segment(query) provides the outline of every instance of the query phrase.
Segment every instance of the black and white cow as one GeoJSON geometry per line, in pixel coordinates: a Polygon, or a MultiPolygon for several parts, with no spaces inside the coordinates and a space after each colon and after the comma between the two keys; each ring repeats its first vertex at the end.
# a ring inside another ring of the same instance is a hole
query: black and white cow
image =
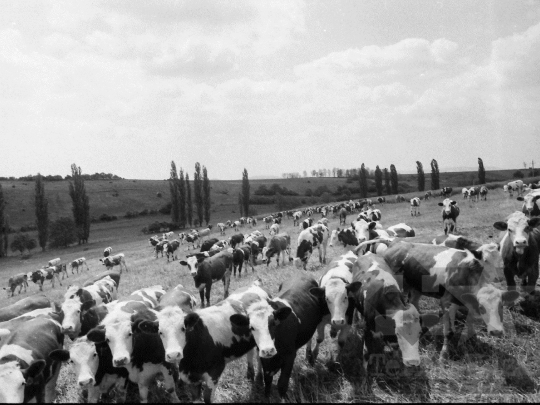
{"type": "Polygon", "coordinates": [[[49,261],[48,262],[47,267],[50,267],[55,266],[59,264],[60,264],[61,260],[60,258],[56,258],[54,259],[53,259],[49,261]]]}
{"type": "Polygon", "coordinates": [[[480,200],[488,201],[487,200],[488,188],[485,186],[481,186],[479,192],[480,200]]]}
{"type": "Polygon", "coordinates": [[[395,225],[391,226],[386,229],[387,234],[391,237],[397,237],[404,238],[415,237],[415,232],[413,228],[404,223],[400,223],[395,225]]]}
{"type": "Polygon", "coordinates": [[[444,198],[450,197],[453,190],[452,187],[443,187],[441,191],[441,196],[444,198]]]}
{"type": "Polygon", "coordinates": [[[273,223],[269,229],[269,235],[272,236],[279,234],[280,227],[279,224],[275,223],[274,224],[273,223]]]}
{"type": "Polygon", "coordinates": [[[403,202],[407,201],[406,200],[402,195],[396,195],[395,199],[396,203],[403,202]]]}
{"type": "Polygon", "coordinates": [[[326,254],[327,246],[330,235],[329,229],[323,225],[319,224],[303,230],[299,235],[297,249],[297,255],[293,262],[297,268],[303,267],[306,270],[307,263],[312,253],[314,247],[318,248],[319,254],[319,258],[320,264],[326,264],[326,254]]]}
{"type": "Polygon", "coordinates": [[[109,257],[112,252],[112,247],[108,247],[104,249],[104,254],[103,252],[104,257],[109,257]]]}
{"type": "Polygon", "coordinates": [[[303,221],[302,222],[300,226],[300,229],[304,229],[304,230],[312,226],[313,224],[313,218],[307,218],[303,221]]]}
{"type": "Polygon", "coordinates": [[[439,202],[438,205],[443,207],[442,212],[442,216],[445,234],[454,233],[457,231],[457,224],[456,226],[457,218],[460,214],[460,210],[458,206],[456,201],[446,198],[443,202],[439,202]]]}
{"type": "Polygon", "coordinates": [[[377,200],[378,203],[382,205],[384,205],[385,201],[386,203],[386,198],[384,197],[378,197],[377,200]]]}
{"type": "Polygon", "coordinates": [[[523,201],[522,212],[531,218],[535,216],[540,216],[540,190],[536,191],[533,191],[524,196],[517,197],[517,201],[523,201]]]}
{"type": "Polygon", "coordinates": [[[220,232],[220,235],[225,235],[225,231],[227,226],[223,223],[217,223],[217,225],[216,225],[220,232]]]}
{"type": "Polygon", "coordinates": [[[109,270],[116,266],[120,266],[120,275],[122,272],[122,264],[125,268],[126,272],[128,271],[127,264],[126,266],[124,255],[123,253],[120,253],[113,256],[110,256],[105,258],[99,259],[106,268],[108,270],[109,270]]]}
{"type": "Polygon", "coordinates": [[[235,246],[244,242],[244,235],[240,233],[233,235],[229,238],[229,244],[234,250],[235,246]]]}
{"type": "Polygon", "coordinates": [[[176,239],[174,239],[166,244],[164,247],[164,250],[167,257],[167,261],[169,262],[169,256],[173,256],[172,257],[173,262],[177,257],[176,252],[180,245],[180,242],[176,239]]]}
{"type": "Polygon", "coordinates": [[[5,322],[22,315],[37,309],[47,308],[51,308],[51,302],[45,295],[41,294],[37,294],[22,299],[10,305],[0,308],[0,322],[5,322]]]}
{"type": "Polygon", "coordinates": [[[210,251],[210,250],[215,244],[219,242],[219,239],[215,238],[210,238],[212,239],[208,239],[202,243],[200,250],[200,252],[210,251]]]}
{"type": "Polygon", "coordinates": [[[339,211],[339,214],[340,226],[346,224],[347,211],[345,208],[341,208],[339,211]]]}
{"type": "Polygon", "coordinates": [[[7,336],[4,344],[0,349],[0,403],[20,403],[33,401],[51,403],[55,400],[55,388],[60,369],[60,363],[49,358],[49,354],[54,350],[62,349],[64,337],[59,323],[53,319],[42,317],[38,317],[21,323],[7,336]]]}
{"type": "Polygon", "coordinates": [[[163,257],[165,247],[168,243],[168,240],[164,239],[163,239],[154,246],[154,252],[156,260],[158,258],[158,254],[161,253],[161,257],[163,257]]]}
{"type": "Polygon", "coordinates": [[[279,266],[279,259],[280,253],[282,256],[282,266],[285,266],[285,253],[287,252],[290,259],[290,236],[285,232],[274,236],[270,239],[268,243],[268,247],[263,248],[263,261],[265,255],[266,259],[267,267],[269,266],[271,259],[274,255],[277,255],[276,261],[276,265],[279,266]]]}
{"type": "Polygon", "coordinates": [[[300,219],[301,218],[303,214],[302,211],[298,211],[294,212],[292,216],[293,216],[293,226],[298,226],[300,219]]]}
{"type": "Polygon", "coordinates": [[[269,229],[270,226],[273,222],[273,217],[270,215],[265,217],[264,216],[263,220],[265,224],[265,229],[269,229]]]}
{"type": "Polygon", "coordinates": [[[8,281],[8,287],[6,287],[2,288],[7,291],[8,298],[9,296],[13,297],[15,289],[19,286],[19,296],[23,287],[25,288],[25,294],[28,286],[28,275],[24,273],[19,273],[14,276],[10,277],[8,281]],[[11,296],[10,294],[11,291],[11,296]]]}
{"type": "Polygon", "coordinates": [[[89,270],[89,268],[84,257],[83,257],[76,259],[70,263],[72,272],[73,275],[76,268],[78,274],[79,272],[79,268],[80,266],[82,271],[84,269],[84,265],[86,265],[87,269],[88,272],[89,270]]]}
{"type": "Polygon", "coordinates": [[[51,280],[52,288],[54,288],[54,279],[56,278],[61,286],[62,284],[57,274],[55,271],[55,267],[50,267],[46,269],[40,269],[33,272],[29,273],[29,278],[36,284],[38,284],[40,291],[43,291],[43,284],[45,280],[51,280]]]}
{"type": "Polygon", "coordinates": [[[188,245],[187,250],[191,249],[190,248],[190,244],[193,249],[195,249],[195,243],[197,240],[198,246],[197,245],[198,249],[201,245],[200,243],[199,234],[196,232],[191,232],[193,233],[185,234],[184,235],[184,239],[188,245]]]}
{"type": "Polygon", "coordinates": [[[251,246],[247,245],[243,245],[238,247],[233,250],[233,274],[236,278],[236,271],[238,267],[238,274],[241,278],[241,273],[244,261],[246,265],[246,271],[248,264],[251,265],[252,271],[254,272],[253,260],[250,260],[252,256],[251,246]]]}
{"type": "Polygon", "coordinates": [[[510,197],[513,197],[513,192],[517,190],[518,197],[522,196],[524,187],[523,181],[521,180],[515,180],[517,181],[508,182],[507,187],[510,197]]]}
{"type": "Polygon", "coordinates": [[[424,200],[427,201],[429,200],[432,195],[432,192],[430,191],[426,191],[428,192],[425,192],[424,196],[424,200]]]}
{"type": "Polygon", "coordinates": [[[346,229],[340,230],[340,228],[333,230],[330,237],[329,246],[333,246],[336,239],[343,244],[344,247],[351,246],[358,246],[358,241],[356,237],[354,229],[352,227],[346,229]]]}
{"type": "Polygon", "coordinates": [[[421,200],[417,197],[415,197],[410,200],[411,210],[411,216],[415,216],[420,215],[420,208],[421,200]]]}
{"type": "Polygon", "coordinates": [[[480,187],[471,187],[470,189],[469,187],[467,194],[467,198],[469,202],[470,203],[474,202],[478,202],[479,199],[480,187]]]}

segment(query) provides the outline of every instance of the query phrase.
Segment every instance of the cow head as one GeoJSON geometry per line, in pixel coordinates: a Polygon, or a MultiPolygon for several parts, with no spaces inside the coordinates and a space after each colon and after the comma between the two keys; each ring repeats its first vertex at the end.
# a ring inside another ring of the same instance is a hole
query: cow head
{"type": "Polygon", "coordinates": [[[516,254],[521,255],[523,254],[528,246],[529,240],[529,235],[533,228],[540,225],[540,217],[527,218],[522,212],[516,211],[508,217],[507,222],[503,222],[501,221],[494,223],[494,228],[501,231],[507,231],[507,236],[511,242],[516,254]]]}
{"type": "Polygon", "coordinates": [[[452,213],[451,212],[451,207],[456,204],[457,204],[457,202],[448,198],[442,201],[444,202],[439,202],[438,205],[442,207],[443,207],[443,211],[448,214],[452,213]]]}
{"type": "Polygon", "coordinates": [[[200,264],[201,259],[204,259],[204,257],[208,257],[210,255],[206,252],[203,252],[206,254],[201,254],[188,257],[187,256],[187,260],[183,260],[179,263],[184,266],[187,266],[192,276],[196,276],[198,268],[199,262],[200,264]]]}
{"type": "Polygon", "coordinates": [[[29,367],[25,369],[21,369],[19,363],[16,361],[8,362],[0,365],[0,385],[2,388],[0,391],[0,403],[23,403],[26,393],[27,395],[33,393],[38,387],[33,386],[36,379],[36,384],[39,383],[39,377],[44,369],[46,364],[45,360],[36,360],[31,363],[29,367]]]}
{"type": "Polygon", "coordinates": [[[102,324],[88,332],[87,336],[88,340],[98,344],[107,343],[112,353],[112,362],[114,367],[121,367],[125,366],[131,362],[131,355],[133,351],[133,331],[134,325],[130,316],[118,319],[105,325],[102,324]]]}
{"type": "Polygon", "coordinates": [[[313,249],[313,242],[309,240],[304,239],[300,243],[297,248],[297,256],[294,260],[295,267],[299,268],[303,266],[304,270],[306,269],[307,263],[312,253],[313,249]]]}
{"type": "Polygon", "coordinates": [[[524,201],[524,207],[528,212],[530,217],[533,210],[534,210],[536,204],[538,210],[540,207],[538,202],[540,199],[540,193],[538,192],[534,192],[528,194],[523,197],[517,197],[517,200],[522,201],[524,201]]]}
{"type": "Polygon", "coordinates": [[[347,281],[341,278],[330,278],[324,287],[318,287],[310,289],[310,293],[316,297],[325,299],[331,316],[331,324],[336,329],[341,329],[346,323],[346,312],[348,308],[349,302],[347,286],[350,284],[347,281]]]}
{"type": "Polygon", "coordinates": [[[364,242],[373,238],[373,232],[378,224],[375,222],[367,222],[363,220],[360,220],[354,223],[354,227],[355,233],[358,243],[364,242]]]}
{"type": "Polygon", "coordinates": [[[337,228],[331,232],[331,234],[329,242],[329,246],[333,247],[334,242],[338,237],[339,231],[340,233],[340,228],[337,228]]]}
{"type": "MultiPolygon", "coordinates": [[[[96,376],[100,361],[96,344],[83,337],[72,344],[69,350],[61,349],[55,350],[50,353],[49,356],[52,360],[66,362],[73,366],[77,379],[78,385],[81,387],[86,387],[93,386],[96,382],[96,376]]],[[[107,345],[100,345],[103,350],[109,350],[107,345]]]]}

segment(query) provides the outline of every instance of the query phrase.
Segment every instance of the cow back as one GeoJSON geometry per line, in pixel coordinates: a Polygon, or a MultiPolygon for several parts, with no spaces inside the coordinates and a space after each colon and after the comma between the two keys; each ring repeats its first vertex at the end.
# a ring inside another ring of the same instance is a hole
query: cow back
{"type": "Polygon", "coordinates": [[[7,321],[21,315],[36,309],[51,307],[51,303],[49,299],[43,294],[39,294],[22,299],[13,304],[3,308],[0,308],[0,322],[7,321]]]}

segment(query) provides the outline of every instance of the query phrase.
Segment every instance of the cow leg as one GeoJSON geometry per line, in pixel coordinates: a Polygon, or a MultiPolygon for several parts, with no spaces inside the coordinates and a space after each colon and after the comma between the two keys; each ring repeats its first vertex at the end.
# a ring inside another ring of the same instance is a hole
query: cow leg
{"type": "MultiPolygon", "coordinates": [[[[60,285],[61,287],[62,285],[62,284],[58,275],[56,273],[56,278],[57,278],[60,285]]],[[[54,288],[54,284],[53,282],[53,286],[54,288]]],[[[54,281],[54,276],[53,279],[54,281]]]]}
{"type": "Polygon", "coordinates": [[[171,402],[175,403],[179,403],[180,401],[176,393],[176,388],[175,390],[176,385],[172,370],[170,371],[165,367],[163,365],[162,369],[162,373],[164,378],[164,387],[166,391],[169,395],[171,402]]]}
{"type": "MultiPolygon", "coordinates": [[[[51,369],[52,375],[48,383],[44,387],[44,397],[45,403],[51,403],[55,400],[56,396],[56,383],[60,372],[61,364],[60,362],[53,363],[51,369]]],[[[35,402],[40,402],[39,400],[35,402]]]]}
{"type": "Polygon", "coordinates": [[[441,301],[441,308],[443,312],[443,317],[442,315],[443,323],[443,336],[444,334],[443,346],[440,353],[439,360],[443,362],[448,355],[449,336],[451,331],[450,324],[450,314],[447,305],[442,298],[441,301]]]}
{"type": "Polygon", "coordinates": [[[206,286],[205,296],[206,298],[207,306],[210,306],[210,302],[211,286],[212,286],[211,282],[209,283],[207,283],[206,286]]]}
{"type": "Polygon", "coordinates": [[[516,284],[513,271],[511,267],[510,268],[510,263],[504,263],[504,267],[503,271],[506,281],[507,285],[507,289],[508,291],[512,290],[516,290],[516,284]]]}
{"type": "Polygon", "coordinates": [[[239,265],[238,267],[239,277],[240,279],[241,277],[241,273],[243,265],[243,260],[242,260],[239,265]]]}
{"type": "Polygon", "coordinates": [[[311,348],[311,343],[312,337],[306,347],[306,358],[308,362],[313,366],[318,356],[320,344],[324,341],[324,337],[325,327],[329,322],[329,314],[323,318],[323,320],[317,325],[317,333],[316,344],[313,350],[311,348]]]}
{"type": "Polygon", "coordinates": [[[224,290],[224,298],[227,298],[229,294],[229,290],[230,282],[231,275],[230,270],[227,270],[223,278],[224,290]]]}
{"type": "Polygon", "coordinates": [[[253,349],[248,352],[246,356],[247,360],[247,379],[251,381],[254,381],[255,374],[254,373],[254,367],[253,360],[255,353],[256,355],[257,347],[254,347],[253,349]]]}
{"type": "Polygon", "coordinates": [[[204,308],[205,304],[204,306],[205,299],[204,301],[204,291],[205,287],[203,284],[203,286],[199,288],[199,291],[201,303],[201,308],[204,308]]]}
{"type": "Polygon", "coordinates": [[[282,401],[287,400],[287,394],[290,378],[292,371],[296,354],[294,353],[284,358],[283,365],[277,386],[278,388],[278,392],[282,401]]]}

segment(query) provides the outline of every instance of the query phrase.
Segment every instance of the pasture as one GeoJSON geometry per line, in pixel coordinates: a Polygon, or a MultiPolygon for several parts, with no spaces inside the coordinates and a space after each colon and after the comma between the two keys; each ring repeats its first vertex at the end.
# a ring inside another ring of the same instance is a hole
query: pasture
{"type": "MultiPolygon", "coordinates": [[[[404,402],[428,401],[439,402],[491,402],[495,401],[524,402],[540,402],[540,324],[538,319],[530,319],[511,309],[504,307],[505,336],[501,338],[487,336],[485,325],[478,319],[475,325],[478,337],[461,346],[453,345],[448,361],[441,363],[438,359],[442,344],[441,325],[435,326],[420,342],[422,366],[413,372],[398,366],[394,359],[381,363],[380,373],[366,382],[362,366],[362,332],[357,318],[351,335],[339,363],[335,362],[337,343],[329,335],[328,329],[317,361],[313,367],[306,362],[304,347],[298,351],[289,391],[289,399],[293,402],[404,402]]],[[[190,273],[176,261],[168,263],[166,258],[155,258],[147,236],[142,234],[134,221],[120,220],[113,223],[92,225],[91,244],[36,254],[24,261],[12,256],[0,261],[2,279],[6,280],[13,274],[35,270],[53,257],[60,257],[63,263],[85,256],[91,271],[72,275],[68,265],[69,278],[62,281],[63,286],[52,289],[48,280],[44,286],[44,293],[53,300],[61,302],[65,289],[71,284],[81,285],[92,276],[105,269],[98,260],[106,246],[113,246],[113,254],[124,252],[129,272],[122,272],[118,296],[126,295],[139,288],[159,284],[168,290],[180,283],[196,294],[190,273]]],[[[502,190],[490,190],[488,201],[469,204],[458,194],[453,196],[462,210],[457,222],[458,233],[486,242],[500,234],[493,227],[493,223],[505,219],[508,214],[521,209],[522,203],[503,194],[502,190]]],[[[441,209],[437,204],[442,198],[434,198],[422,202],[419,217],[411,217],[409,202],[375,206],[382,211],[381,223],[386,227],[403,222],[413,227],[419,236],[435,236],[442,233],[441,209]]],[[[243,358],[228,365],[220,381],[216,395],[216,402],[258,402],[263,400],[263,382],[252,383],[246,379],[246,362],[243,358]]],[[[269,267],[260,263],[253,272],[244,267],[241,278],[231,278],[231,292],[260,278],[273,295],[277,294],[280,283],[299,270],[291,264],[276,269],[275,257],[269,267]]],[[[70,366],[63,365],[57,387],[57,403],[80,401],[79,391],[70,366]]],[[[292,226],[292,220],[284,219],[280,230],[291,234],[292,249],[291,256],[295,254],[299,229],[292,226]]],[[[319,266],[318,253],[315,249],[308,265],[308,272],[318,278],[329,265],[319,266]]],[[[3,293],[0,300],[0,305],[5,306],[24,296],[38,292],[38,287],[30,282],[28,293],[8,299],[3,293]]],[[[223,298],[223,284],[218,282],[212,285],[211,304],[216,303],[223,298]]],[[[422,297],[421,311],[438,311],[437,300],[422,297]]],[[[328,247],[327,262],[346,251],[341,246],[328,247]]],[[[150,402],[167,401],[162,391],[157,388],[151,391],[150,402]]],[[[178,385],[178,395],[181,400],[189,400],[185,387],[178,385]]],[[[340,220],[330,215],[329,230],[337,229],[340,220]]],[[[135,401],[137,390],[134,386],[128,395],[128,401],[135,401]]],[[[271,401],[278,401],[277,389],[273,386],[271,401]]],[[[184,244],[180,249],[179,257],[184,258],[187,252],[184,244]]],[[[254,227],[268,236],[263,224],[254,227]]],[[[347,224],[354,220],[357,214],[347,216],[347,224]]],[[[211,237],[222,239],[214,228],[211,237]]],[[[251,227],[245,226],[240,230],[247,234],[251,227]]],[[[233,234],[235,230],[227,229],[227,237],[233,234]]],[[[229,214],[229,219],[236,219],[235,214],[229,214]]]]}

